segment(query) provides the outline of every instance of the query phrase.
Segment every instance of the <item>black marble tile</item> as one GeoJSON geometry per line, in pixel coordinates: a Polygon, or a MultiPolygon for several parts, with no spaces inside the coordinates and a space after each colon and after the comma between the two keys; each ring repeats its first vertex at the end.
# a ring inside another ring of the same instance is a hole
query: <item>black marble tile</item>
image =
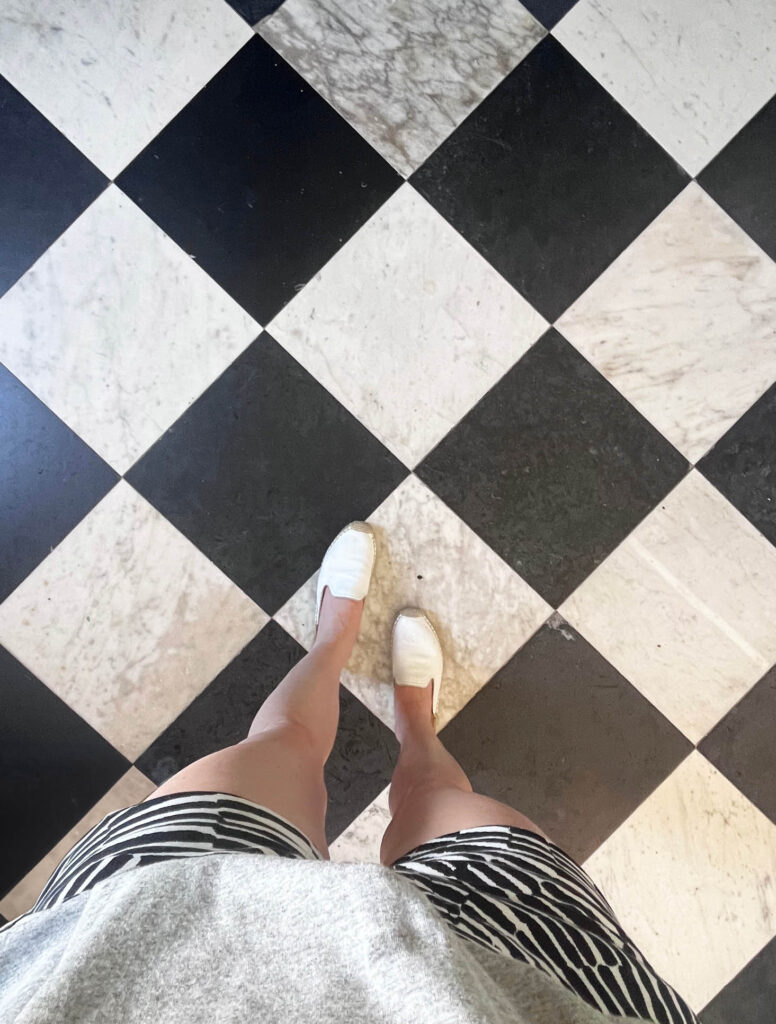
{"type": "Polygon", "coordinates": [[[193,761],[244,739],[258,708],[279,682],[305,654],[305,650],[275,622],[271,620],[243,650],[145,751],[134,763],[142,773],[159,785],[193,761]]]}
{"type": "Polygon", "coordinates": [[[698,745],[700,751],[753,803],[776,823],[776,773],[774,769],[774,730],[776,723],[776,667],[773,667],[728,713],[698,745]]]}
{"type": "Polygon", "coordinates": [[[267,612],[273,614],[316,570],[330,541],[349,520],[366,518],[409,472],[395,457],[265,332],[243,353],[127,474],[128,480],[267,612]]]}
{"type": "Polygon", "coordinates": [[[2,835],[2,854],[0,858],[0,896],[4,895],[84,816],[130,766],[128,761],[8,652],[0,646],[0,831],[2,835]]]}
{"type": "Polygon", "coordinates": [[[698,463],[697,467],[726,497],[746,517],[774,544],[776,544],[776,384],[774,384],[728,431],[698,463]]]}
{"type": "Polygon", "coordinates": [[[543,828],[554,841],[580,862],[588,857],[669,774],[692,749],[690,742],[586,641],[556,613],[442,731],[440,738],[466,771],[475,790],[510,804],[543,828]]]}
{"type": "Polygon", "coordinates": [[[697,180],[714,199],[757,243],[771,258],[776,259],[776,190],[774,186],[773,167],[776,160],[776,96],[767,103],[697,176],[697,180]]]}
{"type": "Polygon", "coordinates": [[[151,143],[116,180],[120,187],[252,315],[264,324],[308,281],[401,183],[401,177],[259,36],[250,41],[151,143]]]}
{"type": "Polygon", "coordinates": [[[283,0],[226,0],[226,2],[252,26],[254,26],[278,9],[282,4],[283,0]]]}
{"type": "Polygon", "coordinates": [[[523,5],[548,29],[552,29],[557,23],[576,4],[577,0],[523,0],[523,5]]]}
{"type": "Polygon", "coordinates": [[[774,938],[740,971],[738,975],[721,990],[700,1014],[701,1024],[773,1024],[776,1001],[776,938],[774,938]]]}
{"type": "Polygon", "coordinates": [[[0,365],[0,547],[0,602],[8,595],[91,509],[118,480],[116,473],[4,367],[0,365]]]}
{"type": "Polygon", "coordinates": [[[350,824],[379,794],[389,783],[398,754],[398,744],[392,732],[351,693],[344,687],[340,687],[340,720],[337,738],[331,755],[326,765],[325,774],[328,796],[326,827],[327,839],[331,844],[350,824]]]}
{"type": "Polygon", "coordinates": [[[686,174],[586,70],[552,37],[547,35],[412,176],[412,183],[492,265],[550,321],[555,320],[665,207],[689,180],[686,174]]]}
{"type": "Polygon", "coordinates": [[[687,471],[689,463],[552,327],[438,445],[415,472],[504,559],[553,606],[557,607],[656,504],[687,471]]]}
{"type": "Polygon", "coordinates": [[[4,293],[26,271],[107,185],[107,179],[31,104],[0,75],[0,232],[0,294],[4,293]]]}

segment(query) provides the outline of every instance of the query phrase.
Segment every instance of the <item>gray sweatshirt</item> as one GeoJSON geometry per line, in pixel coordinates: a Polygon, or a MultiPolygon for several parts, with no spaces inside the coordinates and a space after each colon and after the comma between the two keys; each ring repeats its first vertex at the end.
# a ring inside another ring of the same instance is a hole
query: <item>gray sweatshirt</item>
{"type": "Polygon", "coordinates": [[[237,1022],[256,1024],[361,1024],[508,1024],[602,1024],[616,1019],[598,1013],[543,973],[458,938],[408,880],[381,866],[292,860],[238,853],[176,860],[124,872],[51,910],[30,915],[0,932],[0,1020],[5,1024],[131,1024],[215,1024],[237,1022]]]}

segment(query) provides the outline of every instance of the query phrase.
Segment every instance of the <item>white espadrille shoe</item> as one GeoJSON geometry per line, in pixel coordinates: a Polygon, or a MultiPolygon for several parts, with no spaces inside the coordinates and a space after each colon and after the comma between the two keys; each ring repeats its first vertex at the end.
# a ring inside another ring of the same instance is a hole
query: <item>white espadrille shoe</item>
{"type": "Polygon", "coordinates": [[[318,576],[316,602],[315,625],[317,629],[324,588],[328,587],[332,596],[357,600],[365,598],[368,591],[376,554],[376,546],[373,528],[368,523],[355,521],[349,524],[337,535],[325,553],[318,576]]]}
{"type": "Polygon", "coordinates": [[[443,668],[443,654],[440,642],[434,627],[422,610],[418,608],[408,607],[399,612],[394,623],[392,634],[392,656],[394,681],[398,685],[405,686],[426,687],[432,680],[432,713],[436,718],[443,668]]]}

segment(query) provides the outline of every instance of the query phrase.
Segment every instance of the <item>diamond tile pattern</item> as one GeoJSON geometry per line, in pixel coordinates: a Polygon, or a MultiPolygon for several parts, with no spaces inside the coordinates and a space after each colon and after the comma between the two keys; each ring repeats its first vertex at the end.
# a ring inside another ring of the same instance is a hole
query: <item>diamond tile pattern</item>
{"type": "Polygon", "coordinates": [[[699,1010],[773,935],[776,894],[769,880],[776,866],[776,827],[696,751],[651,794],[585,864],[590,873],[609,898],[622,923],[667,982],[681,988],[693,1009],[699,1010]],[[644,879],[633,892],[632,878],[644,879]],[[703,946],[703,957],[696,956],[697,945],[703,946]]]}
{"type": "Polygon", "coordinates": [[[334,0],[288,0],[261,25],[260,34],[269,42],[405,176],[414,171],[465,117],[537,43],[545,31],[518,0],[481,0],[476,4],[461,4],[459,0],[416,0],[410,5],[374,4],[367,0],[351,0],[346,10],[334,0]]]}
{"type": "Polygon", "coordinates": [[[264,324],[298,291],[401,182],[393,170],[269,45],[257,37],[251,40],[117,179],[121,188],[254,317],[264,324]]]}
{"type": "Polygon", "coordinates": [[[442,733],[442,740],[465,769],[475,789],[519,808],[580,863],[607,838],[692,749],[691,744],[594,649],[556,613],[491,680],[442,733]]]}
{"type": "Polygon", "coordinates": [[[186,705],[267,621],[267,615],[126,483],[121,480],[0,607],[0,642],[127,757],[138,757],[151,738],[186,705]]]}
{"type": "Polygon", "coordinates": [[[694,176],[776,91],[776,63],[773,59],[772,41],[776,32],[776,8],[747,2],[731,3],[726,0],[706,0],[702,6],[692,3],[675,4],[670,0],[651,0],[647,5],[628,0],[580,0],[554,29],[554,35],[673,156],[694,176]]]}
{"type": "Polygon", "coordinates": [[[128,474],[128,480],[180,530],[267,611],[274,612],[317,566],[334,534],[349,520],[362,519],[406,476],[407,470],[267,334],[260,336],[128,474]]]}
{"type": "Polygon", "coordinates": [[[269,325],[271,334],[406,464],[413,467],[445,435],[494,382],[501,377],[545,329],[546,321],[510,287],[412,187],[405,184],[269,325]],[[456,365],[457,373],[436,377],[434,368],[447,359],[456,365]],[[395,297],[400,293],[408,298],[397,308],[395,297]]]}
{"type": "Polygon", "coordinates": [[[548,331],[418,467],[418,475],[550,603],[557,606],[657,503],[686,470],[686,462],[555,329],[548,331]]]}
{"type": "Polygon", "coordinates": [[[0,34],[0,735],[1,917],[22,913],[51,866],[104,811],[140,799],[187,762],[243,736],[258,704],[311,643],[317,566],[330,539],[352,518],[374,523],[380,551],[359,642],[343,675],[340,733],[326,771],[333,857],[375,859],[388,816],[387,789],[396,755],[388,647],[392,616],[405,603],[426,607],[446,647],[439,729],[477,787],[529,814],[589,867],[646,954],[709,1024],[759,1024],[771,1012],[776,931],[776,792],[773,785],[776,555],[776,230],[776,19],[771,5],[743,1],[527,0],[334,5],[327,0],[194,0],[187,4],[9,2],[0,34]]]}
{"type": "Polygon", "coordinates": [[[710,761],[740,789],[744,792],[757,807],[776,822],[776,779],[773,772],[768,771],[768,762],[773,741],[773,725],[776,715],[776,668],[772,668],[742,698],[699,744],[699,748],[710,761]]]}
{"type": "Polygon", "coordinates": [[[4,834],[14,840],[4,842],[0,888],[3,895],[46,853],[111,786],[130,764],[116,749],[6,650],[0,646],[0,685],[3,713],[0,723],[2,771],[0,775],[1,810],[4,834]]]}
{"type": "Polygon", "coordinates": [[[776,475],[769,457],[776,449],[776,386],[772,385],[765,393],[729,430],[698,464],[699,469],[772,543],[776,545],[776,475]]]}
{"type": "Polygon", "coordinates": [[[6,597],[116,482],[116,474],[4,367],[0,366],[0,517],[0,599],[6,597]]]}
{"type": "Polygon", "coordinates": [[[686,477],[562,606],[562,614],[690,738],[696,743],[776,660],[776,639],[768,599],[776,590],[776,549],[695,471],[686,477]]]}
{"type": "Polygon", "coordinates": [[[0,76],[0,150],[4,154],[0,172],[0,295],[18,279],[101,190],[107,182],[104,176],[7,81],[0,76]]]}
{"type": "Polygon", "coordinates": [[[110,186],[0,301],[0,359],[119,472],[125,472],[147,448],[259,333],[259,325],[114,186],[110,186]],[[72,301],[63,309],[53,308],[46,297],[54,293],[68,294],[72,301]],[[167,283],[163,290],[154,286],[161,279],[167,283]]]}
{"type": "Polygon", "coordinates": [[[732,423],[761,395],[776,375],[776,352],[772,324],[776,316],[776,266],[728,216],[693,182],[676,198],[558,321],[557,328],[654,424],[693,462],[700,458],[732,423]]]}
{"type": "Polygon", "coordinates": [[[776,196],[772,187],[768,168],[773,157],[774,139],[776,135],[776,99],[772,98],[704,169],[698,177],[700,184],[758,244],[772,258],[776,258],[776,196]]]}
{"type": "Polygon", "coordinates": [[[0,73],[4,74],[26,97],[84,153],[112,179],[237,50],[252,36],[247,25],[219,0],[189,0],[182,5],[173,0],[155,0],[152,13],[141,4],[127,5],[119,2],[59,4],[46,0],[8,0],[3,6],[3,31],[0,37],[0,73]]]}
{"type": "Polygon", "coordinates": [[[551,35],[542,40],[411,178],[414,184],[489,262],[549,320],[555,320],[664,207],[686,181],[684,172],[551,35]]]}

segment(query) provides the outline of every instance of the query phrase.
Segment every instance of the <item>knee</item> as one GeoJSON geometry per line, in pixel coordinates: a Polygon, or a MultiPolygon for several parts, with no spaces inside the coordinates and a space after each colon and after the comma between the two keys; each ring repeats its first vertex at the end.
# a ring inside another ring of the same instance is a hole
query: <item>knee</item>
{"type": "Polygon", "coordinates": [[[446,792],[452,791],[466,793],[472,793],[472,787],[467,777],[463,774],[453,776],[443,768],[437,769],[430,767],[420,775],[414,774],[404,777],[395,774],[390,793],[391,802],[397,810],[406,804],[424,808],[432,805],[446,792]]]}
{"type": "Polygon", "coordinates": [[[302,722],[290,717],[286,716],[266,727],[251,733],[238,746],[247,745],[257,742],[272,743],[276,744],[292,754],[301,761],[323,767],[323,759],[319,739],[313,731],[302,722]]]}

